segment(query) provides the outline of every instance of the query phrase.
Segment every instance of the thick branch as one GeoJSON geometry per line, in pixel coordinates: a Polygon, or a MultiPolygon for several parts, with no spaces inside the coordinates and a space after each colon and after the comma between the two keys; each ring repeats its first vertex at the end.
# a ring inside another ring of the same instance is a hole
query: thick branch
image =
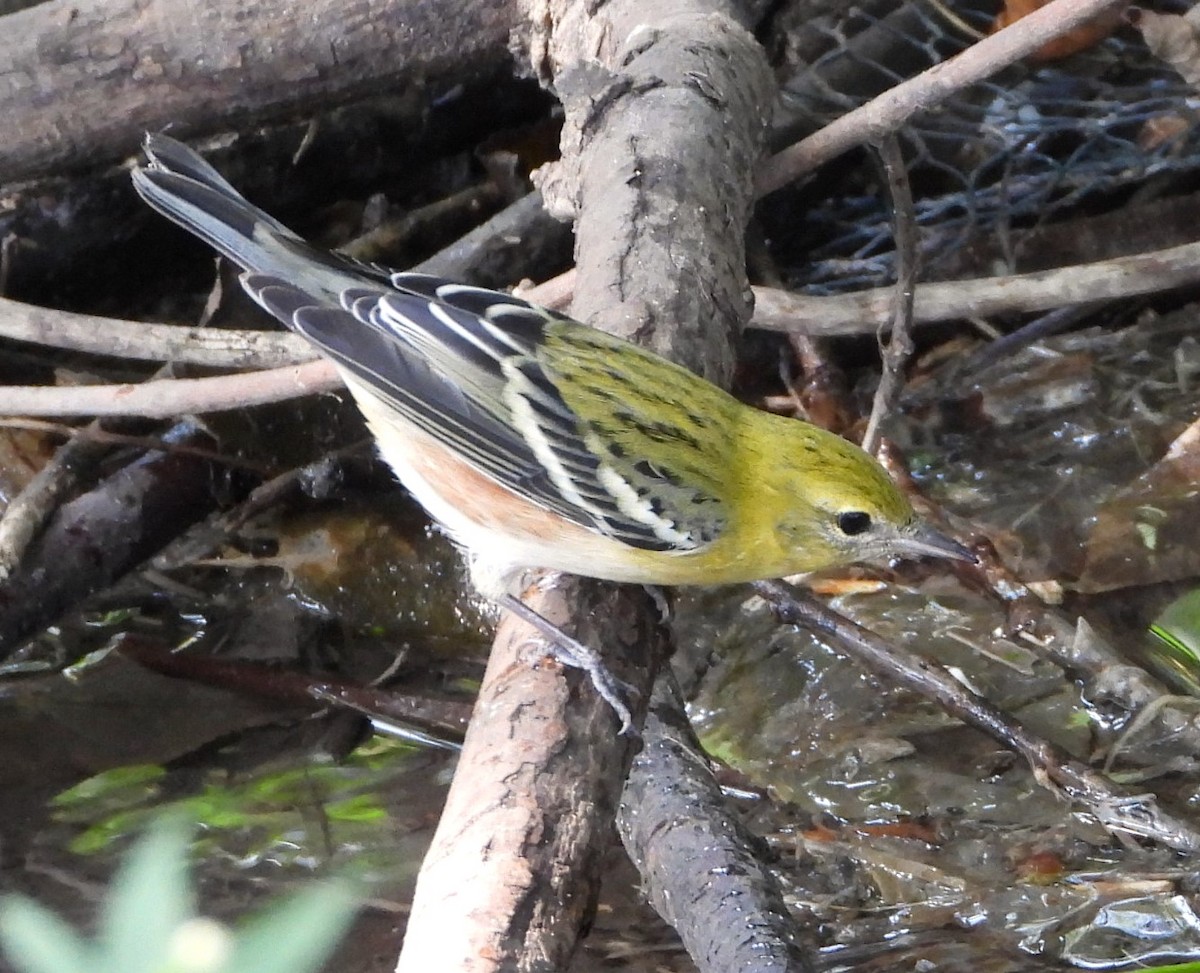
{"type": "MultiPolygon", "coordinates": [[[[562,162],[542,172],[541,188],[552,212],[577,218],[577,272],[574,311],[587,322],[642,342],[720,381],[732,372],[731,338],[750,315],[742,239],[752,197],[749,175],[762,145],[771,83],[761,52],[751,36],[722,14],[697,2],[659,6],[639,0],[621,0],[603,5],[563,1],[530,13],[538,34],[532,38],[535,66],[553,79],[566,108],[562,162]]],[[[563,675],[548,666],[531,671],[519,639],[498,638],[445,814],[420,877],[399,971],[564,968],[595,893],[601,852],[611,832],[613,804],[630,757],[628,739],[615,737],[612,714],[597,706],[590,686],[565,691],[563,675]],[[479,760],[503,791],[503,800],[469,797],[480,785],[479,760]],[[488,875],[464,890],[460,875],[476,871],[485,846],[488,875]],[[476,755],[479,741],[504,741],[505,747],[476,755]],[[569,808],[554,810],[559,793],[571,794],[569,808]],[[502,887],[484,888],[489,875],[502,887]],[[547,862],[543,844],[557,856],[547,862]]],[[[620,675],[647,690],[659,646],[631,646],[624,632],[644,629],[656,611],[643,598],[633,621],[627,593],[583,583],[579,620],[588,619],[588,644],[601,648],[620,675]]]]}
{"type": "Polygon", "coordinates": [[[750,201],[744,173],[752,171],[765,134],[764,108],[771,90],[762,54],[752,37],[731,21],[698,5],[631,3],[606,5],[604,18],[585,19],[580,5],[563,4],[552,19],[556,30],[545,43],[545,60],[556,69],[555,83],[567,111],[563,135],[564,159],[539,173],[548,208],[560,215],[577,215],[575,312],[592,325],[641,343],[723,385],[732,374],[732,343],[750,314],[743,237],[750,201]],[[607,65],[621,67],[611,72],[586,59],[597,49],[607,65]]]}
{"type": "Polygon", "coordinates": [[[144,131],[171,127],[174,135],[185,138],[202,126],[211,127],[216,105],[224,126],[241,128],[334,106],[383,91],[411,89],[438,77],[465,80],[486,76],[511,59],[507,47],[509,33],[520,21],[514,0],[309,0],[301,5],[283,0],[215,0],[191,5],[162,0],[53,0],[4,17],[0,48],[0,113],[5,119],[5,138],[0,144],[0,169],[7,183],[111,160],[132,152],[144,131]]]}

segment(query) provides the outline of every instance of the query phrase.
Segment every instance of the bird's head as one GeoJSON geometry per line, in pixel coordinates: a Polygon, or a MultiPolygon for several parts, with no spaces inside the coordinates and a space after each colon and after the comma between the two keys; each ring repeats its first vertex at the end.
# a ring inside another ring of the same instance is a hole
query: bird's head
{"type": "Polygon", "coordinates": [[[790,500],[776,523],[781,542],[794,550],[811,552],[828,566],[858,562],[878,562],[901,558],[936,557],[974,562],[976,558],[968,549],[925,524],[917,516],[910,501],[874,459],[858,447],[840,437],[810,425],[792,421],[788,449],[777,454],[780,470],[786,470],[782,491],[790,500]]]}

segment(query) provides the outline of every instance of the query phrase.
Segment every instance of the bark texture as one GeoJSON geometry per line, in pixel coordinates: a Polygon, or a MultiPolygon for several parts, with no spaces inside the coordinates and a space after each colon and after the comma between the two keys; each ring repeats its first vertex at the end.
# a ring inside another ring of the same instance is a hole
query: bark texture
{"type": "MultiPolygon", "coordinates": [[[[551,211],[576,223],[575,317],[637,341],[721,383],[731,376],[734,338],[751,313],[742,239],[752,200],[752,168],[762,149],[772,85],[762,51],[727,8],[711,3],[653,3],[627,0],[599,5],[580,2],[530,3],[528,53],[537,74],[564,100],[563,160],[543,168],[538,181],[551,211]]],[[[616,799],[633,752],[629,739],[615,736],[613,714],[577,676],[549,667],[531,671],[511,632],[497,639],[448,806],[421,874],[399,970],[564,970],[598,893],[600,850],[610,838],[616,799]]],[[[618,675],[641,688],[643,705],[660,656],[653,644],[631,645],[629,632],[650,631],[657,609],[643,596],[638,605],[608,586],[571,582],[574,630],[604,653],[618,675]]],[[[531,604],[546,615],[556,607],[536,598],[531,604]]]]}
{"type": "Polygon", "coordinates": [[[62,173],[134,153],[143,132],[171,127],[174,136],[186,139],[219,118],[227,129],[243,128],[335,106],[391,89],[404,91],[434,79],[484,77],[509,60],[508,40],[521,15],[514,0],[307,0],[302,5],[281,0],[210,0],[192,5],[164,0],[52,0],[4,17],[0,40],[0,113],[6,120],[6,137],[0,145],[0,182],[7,184],[48,172],[62,173]]]}
{"type": "Polygon", "coordinates": [[[733,16],[715,3],[609,3],[591,18],[583,4],[539,4],[533,22],[552,25],[548,31],[535,34],[532,51],[538,71],[550,74],[566,108],[562,160],[540,171],[541,187],[550,211],[577,218],[575,313],[595,326],[643,344],[724,386],[732,376],[734,340],[750,314],[752,301],[746,276],[743,236],[753,198],[751,175],[762,149],[772,85],[761,48],[733,16]]]}

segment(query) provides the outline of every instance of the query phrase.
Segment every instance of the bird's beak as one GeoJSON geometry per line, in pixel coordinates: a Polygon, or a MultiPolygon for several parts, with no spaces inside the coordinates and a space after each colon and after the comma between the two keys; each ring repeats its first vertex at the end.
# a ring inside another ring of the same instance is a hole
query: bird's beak
{"type": "Polygon", "coordinates": [[[978,558],[969,549],[925,524],[920,523],[898,535],[893,543],[895,554],[904,557],[930,557],[951,559],[974,563],[978,563],[978,558]]]}

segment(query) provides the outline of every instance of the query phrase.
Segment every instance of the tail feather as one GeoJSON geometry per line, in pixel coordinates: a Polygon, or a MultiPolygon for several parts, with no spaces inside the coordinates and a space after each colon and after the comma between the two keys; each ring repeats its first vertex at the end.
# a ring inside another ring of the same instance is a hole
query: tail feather
{"type": "MultiPolygon", "coordinates": [[[[404,479],[407,470],[454,530],[468,529],[431,483],[412,466],[403,431],[410,426],[441,446],[452,456],[527,503],[633,549],[683,552],[697,546],[691,535],[694,499],[678,491],[683,506],[651,508],[645,497],[663,488],[649,477],[630,462],[616,470],[611,463],[625,454],[613,445],[598,453],[595,443],[612,432],[578,414],[560,387],[559,376],[573,352],[599,364],[574,367],[571,374],[584,379],[599,375],[606,386],[593,397],[609,410],[622,387],[606,369],[606,357],[617,347],[626,358],[640,363],[646,375],[679,381],[672,366],[651,360],[562,316],[510,296],[423,275],[391,272],[315,248],[248,202],[192,150],[164,136],[150,136],[145,147],[151,164],[133,173],[137,190],[153,208],[197,235],[243,268],[242,285],[263,308],[309,340],[336,363],[379,437],[385,455],[404,479]]],[[[631,401],[628,422],[650,439],[660,401],[649,392],[631,401]]],[[[704,511],[705,524],[715,523],[720,515],[704,511]]]]}
{"type": "Polygon", "coordinates": [[[273,217],[252,204],[191,149],[166,135],[147,135],[144,147],[151,165],[134,169],[132,176],[137,193],[156,211],[187,229],[249,273],[276,277],[295,282],[317,302],[338,301],[338,296],[346,287],[361,284],[365,268],[312,246],[273,217]]]}
{"type": "MultiPolygon", "coordinates": [[[[240,199],[241,195],[218,171],[194,151],[179,141],[160,133],[147,133],[143,143],[143,149],[152,167],[157,171],[171,172],[202,184],[219,193],[240,199]]],[[[267,214],[260,211],[256,215],[265,222],[273,223],[278,231],[286,229],[267,214]]]]}

